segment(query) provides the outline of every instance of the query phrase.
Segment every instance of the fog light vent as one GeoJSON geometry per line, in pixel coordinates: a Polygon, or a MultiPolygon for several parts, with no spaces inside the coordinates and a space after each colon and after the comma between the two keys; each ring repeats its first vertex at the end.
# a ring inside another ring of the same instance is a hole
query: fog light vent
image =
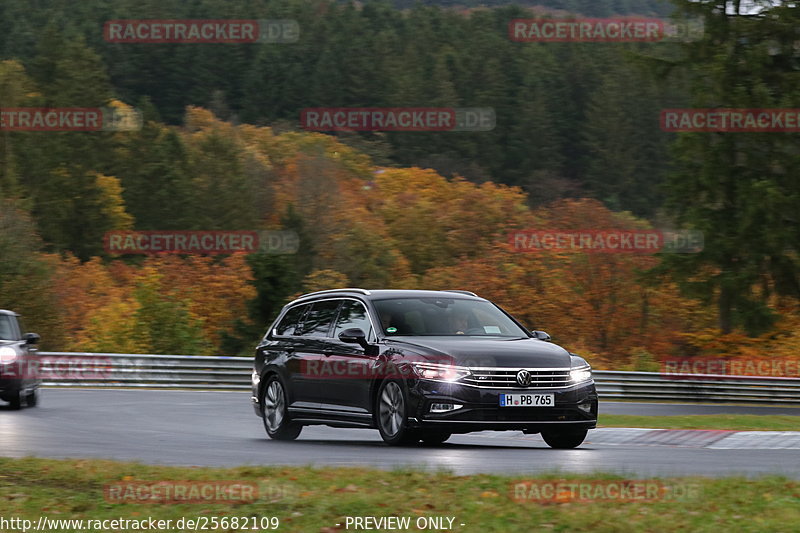
{"type": "Polygon", "coordinates": [[[460,404],[446,403],[433,403],[430,407],[430,413],[442,413],[451,411],[462,408],[464,406],[460,404]]]}
{"type": "Polygon", "coordinates": [[[590,403],[592,402],[587,402],[578,405],[578,408],[588,413],[589,412],[591,411],[592,404],[590,403]]]}

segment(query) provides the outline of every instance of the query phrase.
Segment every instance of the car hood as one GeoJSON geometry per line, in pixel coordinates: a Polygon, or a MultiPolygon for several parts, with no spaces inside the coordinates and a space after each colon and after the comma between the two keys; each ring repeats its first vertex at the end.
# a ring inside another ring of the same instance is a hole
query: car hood
{"type": "Polygon", "coordinates": [[[413,350],[431,362],[474,367],[548,368],[569,368],[571,364],[571,357],[568,351],[558,345],[532,338],[485,338],[449,336],[445,337],[396,337],[389,339],[389,344],[399,349],[413,350]]]}

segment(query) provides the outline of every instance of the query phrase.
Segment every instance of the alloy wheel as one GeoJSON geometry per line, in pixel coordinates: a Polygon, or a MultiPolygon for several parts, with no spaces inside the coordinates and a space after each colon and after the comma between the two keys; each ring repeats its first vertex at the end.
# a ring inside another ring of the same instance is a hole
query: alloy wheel
{"type": "Polygon", "coordinates": [[[283,389],[279,380],[274,380],[268,386],[264,400],[265,422],[269,430],[274,432],[280,429],[284,417],[285,403],[283,389]]]}

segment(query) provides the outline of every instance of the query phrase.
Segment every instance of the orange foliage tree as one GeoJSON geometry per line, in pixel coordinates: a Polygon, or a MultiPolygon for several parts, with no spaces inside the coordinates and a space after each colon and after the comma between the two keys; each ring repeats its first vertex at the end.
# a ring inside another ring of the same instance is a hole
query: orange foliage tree
{"type": "MultiPolygon", "coordinates": [[[[713,319],[699,304],[680,298],[675,287],[668,284],[651,282],[643,273],[658,262],[657,257],[637,254],[586,253],[575,251],[540,250],[534,253],[517,253],[502,239],[490,254],[429,271],[424,279],[426,286],[439,288],[452,287],[469,288],[497,302],[532,327],[549,330],[554,339],[573,349],[586,354],[605,365],[636,365],[643,352],[654,358],[666,356],[679,341],[681,334],[713,319]]],[[[647,229],[649,224],[624,214],[614,213],[595,200],[563,200],[532,213],[524,228],[554,230],[647,229]]]]}
{"type": "Polygon", "coordinates": [[[68,330],[68,341],[64,350],[130,353],[215,353],[220,343],[222,332],[230,330],[236,321],[246,317],[247,302],[253,298],[255,291],[249,283],[253,276],[242,255],[234,255],[221,260],[205,257],[160,256],[147,258],[142,266],[128,265],[118,260],[106,266],[98,257],[82,264],[72,256],[62,260],[51,256],[56,268],[54,286],[68,330]]]}

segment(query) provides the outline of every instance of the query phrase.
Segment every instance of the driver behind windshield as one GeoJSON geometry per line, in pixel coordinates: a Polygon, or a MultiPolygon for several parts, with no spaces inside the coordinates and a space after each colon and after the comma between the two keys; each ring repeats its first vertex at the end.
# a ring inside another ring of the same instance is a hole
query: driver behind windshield
{"type": "Polygon", "coordinates": [[[463,311],[454,311],[451,317],[452,330],[455,334],[464,335],[469,328],[469,317],[467,313],[463,311]]]}

